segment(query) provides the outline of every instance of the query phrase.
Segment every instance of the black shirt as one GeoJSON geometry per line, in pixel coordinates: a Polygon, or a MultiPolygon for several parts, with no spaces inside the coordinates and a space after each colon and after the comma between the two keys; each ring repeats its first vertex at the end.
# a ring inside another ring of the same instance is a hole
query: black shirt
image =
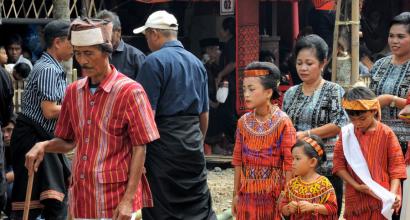
{"type": "Polygon", "coordinates": [[[11,78],[7,72],[4,68],[0,67],[0,126],[6,126],[10,121],[13,116],[13,98],[14,92],[11,78]]]}
{"type": "Polygon", "coordinates": [[[130,78],[134,80],[136,80],[137,75],[141,66],[145,59],[145,56],[141,51],[134,47],[126,43],[121,39],[119,44],[117,48],[115,49],[110,58],[110,63],[114,65],[114,66],[117,70],[130,78]]]}

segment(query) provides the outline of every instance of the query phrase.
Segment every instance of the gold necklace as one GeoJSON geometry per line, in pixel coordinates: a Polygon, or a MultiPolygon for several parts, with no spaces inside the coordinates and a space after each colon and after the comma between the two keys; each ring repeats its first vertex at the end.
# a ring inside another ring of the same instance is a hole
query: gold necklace
{"type": "Polygon", "coordinates": [[[255,109],[254,113],[254,117],[258,124],[263,124],[267,122],[268,120],[272,119],[273,114],[276,112],[276,108],[272,107],[274,106],[272,105],[268,108],[270,108],[269,115],[268,113],[268,118],[265,120],[261,121],[257,118],[256,111],[255,109]]]}

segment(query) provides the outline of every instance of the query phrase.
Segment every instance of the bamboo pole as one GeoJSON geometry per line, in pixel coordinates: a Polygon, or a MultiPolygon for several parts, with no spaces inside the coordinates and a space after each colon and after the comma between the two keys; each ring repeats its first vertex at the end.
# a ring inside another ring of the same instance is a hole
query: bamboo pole
{"type": "Polygon", "coordinates": [[[30,208],[30,205],[32,190],[34,176],[34,172],[33,172],[27,177],[29,177],[28,179],[26,192],[26,196],[24,205],[23,220],[28,220],[30,208]]]}
{"type": "Polygon", "coordinates": [[[359,40],[360,24],[359,18],[360,20],[360,13],[359,0],[352,0],[352,20],[351,47],[352,66],[351,85],[353,85],[358,81],[359,77],[359,48],[360,44],[359,40]]]}
{"type": "Polygon", "coordinates": [[[332,74],[331,78],[332,82],[335,82],[336,80],[337,68],[337,55],[338,49],[339,31],[340,23],[341,7],[342,1],[340,0],[337,1],[336,10],[336,15],[334,31],[333,36],[333,41],[332,60],[332,74]]]}

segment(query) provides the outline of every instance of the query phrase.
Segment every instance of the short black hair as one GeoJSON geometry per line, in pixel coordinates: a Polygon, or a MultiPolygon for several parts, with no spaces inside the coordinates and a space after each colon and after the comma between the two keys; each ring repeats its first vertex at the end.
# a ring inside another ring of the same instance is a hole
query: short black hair
{"type": "Polygon", "coordinates": [[[45,46],[47,49],[52,47],[54,39],[59,38],[64,39],[68,38],[70,23],[68,20],[59,19],[49,22],[44,28],[44,38],[45,46]]]}
{"type": "Polygon", "coordinates": [[[291,151],[296,148],[299,147],[303,147],[304,151],[305,154],[310,158],[316,158],[318,162],[317,167],[325,161],[326,161],[326,158],[325,145],[323,141],[319,136],[315,135],[311,135],[310,138],[318,143],[323,152],[323,153],[320,157],[318,153],[312,145],[304,140],[297,140],[297,141],[293,147],[292,145],[291,151]]]}
{"type": "Polygon", "coordinates": [[[6,43],[6,47],[8,47],[13,44],[17,44],[21,46],[22,48],[23,46],[23,40],[21,36],[17,34],[14,34],[12,35],[8,38],[6,43]]]}
{"type": "Polygon", "coordinates": [[[229,18],[225,18],[222,23],[222,26],[225,31],[228,30],[231,34],[231,35],[235,36],[236,34],[236,25],[235,18],[233,17],[227,17],[229,18]]]}
{"type": "MultiPolygon", "coordinates": [[[[377,97],[369,88],[362,86],[357,86],[359,87],[354,87],[346,92],[343,98],[347,100],[347,101],[364,100],[372,100],[377,98],[377,97]]],[[[350,116],[359,116],[369,111],[374,111],[372,110],[351,110],[345,109],[346,113],[350,116]]]]}
{"type": "Polygon", "coordinates": [[[273,93],[271,99],[277,99],[281,96],[279,92],[278,87],[280,80],[280,70],[273,63],[267,62],[252,62],[246,66],[245,70],[268,70],[269,74],[265,76],[260,76],[261,83],[265,90],[266,89],[272,89],[273,93]]]}
{"type": "Polygon", "coordinates": [[[116,30],[121,30],[121,23],[118,15],[114,12],[106,10],[103,10],[99,12],[96,17],[98,19],[102,19],[107,20],[111,22],[112,22],[113,26],[113,30],[118,31],[116,30]]]}
{"type": "Polygon", "coordinates": [[[326,58],[327,60],[328,54],[328,46],[326,42],[320,37],[317,35],[313,34],[302,37],[296,43],[294,51],[294,57],[296,58],[301,50],[306,49],[314,49],[316,58],[321,62],[324,62],[326,58]]]}
{"type": "Polygon", "coordinates": [[[26,63],[18,63],[13,67],[16,73],[20,75],[23,79],[27,78],[29,74],[31,71],[31,67],[26,63]]]}
{"type": "Polygon", "coordinates": [[[410,35],[410,12],[404,12],[394,17],[390,23],[390,28],[394,25],[403,25],[407,26],[407,31],[410,35]]]}

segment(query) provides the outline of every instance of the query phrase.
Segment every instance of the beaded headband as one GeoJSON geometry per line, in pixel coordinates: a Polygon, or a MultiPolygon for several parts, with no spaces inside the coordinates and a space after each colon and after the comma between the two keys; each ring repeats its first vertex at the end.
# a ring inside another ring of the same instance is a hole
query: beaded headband
{"type": "Polygon", "coordinates": [[[320,156],[324,155],[323,154],[323,151],[319,144],[317,143],[318,142],[309,137],[305,137],[303,140],[311,145],[318,154],[320,156]]]}
{"type": "Polygon", "coordinates": [[[244,72],[244,76],[247,77],[254,77],[265,76],[269,74],[269,71],[268,70],[264,70],[258,69],[256,70],[245,70],[244,72]]]}

